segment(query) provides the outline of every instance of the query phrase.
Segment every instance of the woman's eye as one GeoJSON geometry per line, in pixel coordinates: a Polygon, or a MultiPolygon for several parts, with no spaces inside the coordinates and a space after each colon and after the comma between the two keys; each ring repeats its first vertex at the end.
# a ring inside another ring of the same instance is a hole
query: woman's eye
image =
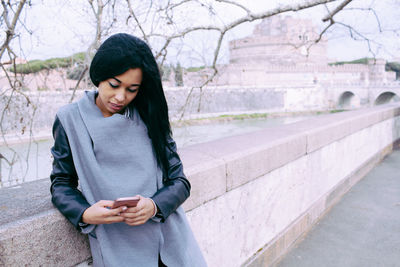
{"type": "Polygon", "coordinates": [[[109,81],[109,85],[113,88],[117,88],[119,85],[114,84],[110,82],[109,81]]]}
{"type": "Polygon", "coordinates": [[[127,89],[130,93],[134,93],[138,91],[138,88],[129,88],[127,89]]]}

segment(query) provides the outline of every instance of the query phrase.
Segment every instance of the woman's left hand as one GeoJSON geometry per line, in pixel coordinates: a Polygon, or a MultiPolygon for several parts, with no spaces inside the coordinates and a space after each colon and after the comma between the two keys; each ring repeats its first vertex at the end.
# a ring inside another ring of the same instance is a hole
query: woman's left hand
{"type": "Polygon", "coordinates": [[[121,213],[121,216],[124,217],[124,222],[129,225],[134,226],[143,224],[152,217],[155,211],[155,208],[152,201],[148,198],[142,197],[144,196],[137,195],[140,199],[136,207],[131,207],[121,213]]]}

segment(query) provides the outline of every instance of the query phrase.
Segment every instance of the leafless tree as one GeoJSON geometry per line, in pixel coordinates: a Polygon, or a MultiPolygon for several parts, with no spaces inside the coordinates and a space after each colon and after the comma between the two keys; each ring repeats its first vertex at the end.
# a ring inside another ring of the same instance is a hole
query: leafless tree
{"type": "MultiPolygon", "coordinates": [[[[18,35],[18,26],[25,27],[24,23],[21,18],[24,7],[29,6],[31,1],[22,0],[20,1],[7,1],[1,0],[2,15],[0,21],[0,26],[3,33],[0,50],[0,64],[2,72],[9,84],[9,90],[4,90],[0,91],[0,113],[0,129],[2,141],[7,146],[7,141],[5,137],[4,121],[8,113],[19,111],[15,109],[15,98],[23,97],[25,99],[25,103],[32,106],[32,117],[34,115],[36,108],[32,103],[29,97],[21,90],[22,84],[21,77],[15,72],[10,72],[7,66],[13,66],[15,69],[17,56],[12,47],[12,42],[18,35]]],[[[7,147],[11,151],[10,156],[6,157],[2,155],[0,160],[2,160],[10,166],[12,167],[16,161],[21,160],[20,155],[13,148],[7,147]]],[[[29,130],[27,128],[32,129],[32,124],[28,121],[22,122],[25,117],[21,114],[21,118],[18,122],[23,126],[21,131],[29,130]]],[[[0,186],[2,184],[0,172],[0,186]]],[[[28,154],[30,149],[28,147],[28,154]]]]}
{"type": "MultiPolygon", "coordinates": [[[[222,43],[228,32],[245,23],[256,21],[288,12],[295,12],[321,5],[325,5],[335,2],[339,2],[332,11],[327,9],[325,14],[321,17],[322,21],[330,23],[321,32],[319,36],[316,40],[310,40],[308,47],[308,51],[314,43],[318,43],[329,28],[336,23],[333,17],[353,0],[336,1],[338,0],[314,0],[302,1],[298,4],[282,5],[269,10],[258,12],[253,11],[244,5],[234,1],[229,0],[203,1],[187,1],[185,0],[176,2],[168,1],[165,3],[159,4],[152,2],[147,7],[147,11],[141,11],[141,14],[136,14],[131,0],[126,0],[128,4],[130,14],[127,20],[134,17],[134,22],[132,26],[141,36],[145,40],[150,41],[156,39],[159,47],[154,52],[156,58],[162,66],[174,43],[178,42],[187,36],[196,32],[212,31],[217,34],[213,51],[208,52],[213,55],[209,70],[208,77],[200,84],[190,89],[186,102],[182,107],[181,115],[181,119],[184,117],[186,108],[191,98],[194,89],[200,89],[200,96],[198,99],[198,111],[200,111],[203,88],[215,78],[218,73],[218,68],[217,63],[220,56],[221,48],[222,43]],[[183,27],[176,21],[180,19],[175,14],[186,6],[193,8],[197,8],[206,10],[215,17],[219,16],[217,9],[234,7],[242,11],[242,14],[231,20],[219,24],[204,25],[200,24],[183,27]],[[149,14],[153,14],[153,18],[149,20],[149,14]],[[160,27],[161,22],[164,26],[160,27]],[[150,26],[145,27],[148,23],[150,26]],[[160,31],[156,29],[163,29],[160,31]]],[[[358,32],[349,26],[353,34],[358,32]]],[[[342,22],[341,25],[346,26],[342,22]]]]}
{"type": "Polygon", "coordinates": [[[88,77],[87,73],[91,59],[93,56],[95,50],[99,47],[102,37],[107,34],[108,31],[112,29],[113,24],[116,20],[115,16],[115,10],[116,0],[111,1],[109,0],[105,2],[102,0],[97,0],[95,1],[91,0],[87,0],[91,10],[95,27],[95,34],[92,42],[87,49],[85,55],[85,60],[83,65],[83,69],[73,91],[70,101],[71,103],[74,99],[76,90],[78,89],[81,82],[83,79],[85,82],[85,84],[88,84],[88,77]],[[105,19],[103,13],[105,8],[110,8],[111,10],[110,18],[111,22],[106,26],[104,24],[105,19]]]}

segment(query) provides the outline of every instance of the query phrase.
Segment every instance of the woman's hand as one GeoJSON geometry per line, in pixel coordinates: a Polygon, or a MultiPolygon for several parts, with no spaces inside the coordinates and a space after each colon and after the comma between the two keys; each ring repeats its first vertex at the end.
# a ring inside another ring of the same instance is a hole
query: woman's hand
{"type": "Polygon", "coordinates": [[[124,217],[120,216],[122,212],[128,208],[124,206],[122,206],[114,209],[110,209],[115,201],[105,200],[101,200],[94,204],[90,207],[86,209],[82,216],[82,222],[89,224],[108,224],[120,222],[124,222],[124,217]]]}
{"type": "Polygon", "coordinates": [[[127,209],[123,212],[122,211],[121,215],[124,219],[124,222],[129,225],[134,226],[140,225],[143,224],[152,217],[155,212],[155,206],[152,201],[148,198],[138,195],[140,199],[136,207],[132,207],[127,209]]]}

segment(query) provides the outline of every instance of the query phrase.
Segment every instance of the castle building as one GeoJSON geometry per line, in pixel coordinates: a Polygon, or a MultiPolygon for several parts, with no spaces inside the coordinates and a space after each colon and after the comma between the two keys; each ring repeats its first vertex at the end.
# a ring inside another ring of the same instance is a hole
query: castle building
{"type": "Polygon", "coordinates": [[[314,42],[319,36],[315,28],[312,24],[310,20],[304,20],[287,17],[283,18],[279,16],[275,16],[264,20],[259,24],[255,28],[252,36],[238,40],[234,40],[229,43],[230,55],[230,64],[252,65],[256,64],[269,65],[275,65],[285,66],[315,64],[326,64],[328,60],[326,57],[326,41],[322,40],[315,45],[314,42]]]}
{"type": "MultiPolygon", "coordinates": [[[[290,17],[274,16],[263,20],[255,28],[252,35],[242,39],[234,40],[229,42],[230,59],[229,64],[218,66],[218,74],[213,81],[213,85],[263,86],[270,85],[303,85],[319,83],[338,84],[366,84],[380,82],[386,83],[395,80],[395,72],[385,72],[385,60],[381,59],[371,60],[366,64],[328,65],[330,61],[327,56],[327,39],[319,37],[319,32],[310,19],[299,19],[290,17]]],[[[184,84],[189,86],[199,84],[200,80],[205,80],[212,71],[205,69],[196,73],[188,73],[184,78],[184,84]]]]}

